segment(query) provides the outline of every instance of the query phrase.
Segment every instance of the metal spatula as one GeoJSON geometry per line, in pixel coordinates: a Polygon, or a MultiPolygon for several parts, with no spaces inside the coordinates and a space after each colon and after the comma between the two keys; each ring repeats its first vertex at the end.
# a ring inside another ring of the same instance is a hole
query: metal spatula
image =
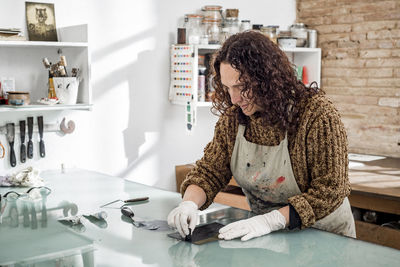
{"type": "Polygon", "coordinates": [[[140,197],[142,198],[137,198],[125,200],[118,199],[105,204],[99,207],[102,208],[106,206],[110,205],[117,202],[123,202],[124,204],[137,202],[144,201],[148,200],[150,198],[146,197],[140,197]]]}
{"type": "Polygon", "coordinates": [[[14,148],[15,127],[14,123],[8,123],[6,124],[7,134],[6,132],[7,139],[10,145],[10,165],[13,167],[17,166],[16,165],[16,158],[14,148]]]}

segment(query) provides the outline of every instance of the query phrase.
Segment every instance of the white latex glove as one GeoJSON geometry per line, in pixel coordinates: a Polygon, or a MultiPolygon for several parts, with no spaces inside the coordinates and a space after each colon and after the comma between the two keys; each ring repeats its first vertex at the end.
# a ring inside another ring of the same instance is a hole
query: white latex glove
{"type": "Polygon", "coordinates": [[[189,234],[189,227],[192,233],[197,223],[198,207],[193,201],[184,201],[179,204],[179,206],[172,210],[169,214],[167,219],[169,226],[177,228],[178,231],[183,238],[189,234]]]}
{"type": "Polygon", "coordinates": [[[286,218],[277,210],[261,215],[255,216],[251,218],[231,223],[225,226],[219,230],[219,238],[222,239],[229,240],[234,239],[240,237],[242,241],[246,241],[250,239],[268,234],[273,231],[284,229],[286,225],[286,218]]]}

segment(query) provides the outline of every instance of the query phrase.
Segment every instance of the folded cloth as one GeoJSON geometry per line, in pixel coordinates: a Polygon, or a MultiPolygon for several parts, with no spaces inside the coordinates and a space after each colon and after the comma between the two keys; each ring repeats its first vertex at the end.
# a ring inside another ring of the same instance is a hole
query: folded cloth
{"type": "Polygon", "coordinates": [[[39,176],[40,172],[39,170],[32,167],[28,167],[28,168],[22,170],[12,175],[0,176],[0,186],[13,186],[30,187],[43,186],[44,184],[44,180],[39,176]]]}

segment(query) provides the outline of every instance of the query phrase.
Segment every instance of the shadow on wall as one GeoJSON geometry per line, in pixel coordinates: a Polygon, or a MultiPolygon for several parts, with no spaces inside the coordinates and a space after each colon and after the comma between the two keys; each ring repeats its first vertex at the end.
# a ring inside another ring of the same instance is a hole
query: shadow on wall
{"type": "MultiPolygon", "coordinates": [[[[168,67],[168,62],[169,54],[165,47],[160,48],[157,41],[156,28],[151,28],[146,31],[112,44],[96,51],[92,55],[96,62],[99,62],[116,51],[120,51],[146,40],[151,40],[152,46],[143,48],[148,50],[134,55],[130,58],[127,54],[126,61],[131,63],[122,66],[107,73],[94,83],[94,99],[99,99],[103,96],[109,93],[110,89],[120,85],[128,88],[128,99],[123,99],[123,103],[128,104],[128,114],[121,114],[121,116],[128,118],[127,125],[123,132],[123,145],[127,162],[126,168],[121,168],[117,169],[115,175],[125,178],[132,178],[136,181],[136,174],[148,177],[148,172],[144,173],[140,171],[144,166],[148,167],[149,159],[151,164],[151,178],[155,179],[161,175],[160,164],[157,157],[159,148],[161,147],[159,133],[164,127],[163,111],[168,103],[165,99],[169,93],[164,89],[168,87],[168,72],[164,72],[168,67]],[[164,58],[159,58],[161,53],[164,58]],[[157,73],[163,73],[162,77],[157,73]],[[131,59],[136,56],[137,58],[131,59]]],[[[112,110],[112,106],[108,107],[103,106],[102,109],[106,109],[107,119],[113,124],[112,116],[119,116],[118,113],[112,110]]],[[[103,154],[107,161],[112,163],[112,156],[109,152],[118,151],[118,147],[113,148],[110,145],[103,154]]],[[[158,181],[139,181],[153,184],[158,181]]],[[[113,130],[108,127],[103,131],[112,132],[113,130]]]]}

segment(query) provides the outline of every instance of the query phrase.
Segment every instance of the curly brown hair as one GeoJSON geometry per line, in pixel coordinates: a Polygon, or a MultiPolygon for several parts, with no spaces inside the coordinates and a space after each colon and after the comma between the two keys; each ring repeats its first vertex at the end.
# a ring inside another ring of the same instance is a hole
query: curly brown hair
{"type": "Polygon", "coordinates": [[[291,132],[295,130],[298,123],[298,115],[299,111],[296,104],[302,100],[310,97],[316,94],[319,90],[316,82],[307,87],[300,81],[296,77],[294,66],[289,60],[283,51],[263,34],[253,31],[247,31],[232,36],[225,41],[223,45],[216,53],[211,64],[211,74],[213,77],[212,84],[215,90],[213,98],[213,114],[225,114],[238,116],[239,123],[243,124],[247,124],[248,118],[240,108],[236,108],[233,113],[227,112],[233,106],[227,89],[223,85],[221,81],[220,67],[221,63],[228,63],[239,72],[239,79],[243,84],[242,95],[248,97],[252,103],[257,105],[262,108],[262,111],[255,113],[264,118],[264,124],[272,126],[276,126],[285,131],[291,132]]]}

